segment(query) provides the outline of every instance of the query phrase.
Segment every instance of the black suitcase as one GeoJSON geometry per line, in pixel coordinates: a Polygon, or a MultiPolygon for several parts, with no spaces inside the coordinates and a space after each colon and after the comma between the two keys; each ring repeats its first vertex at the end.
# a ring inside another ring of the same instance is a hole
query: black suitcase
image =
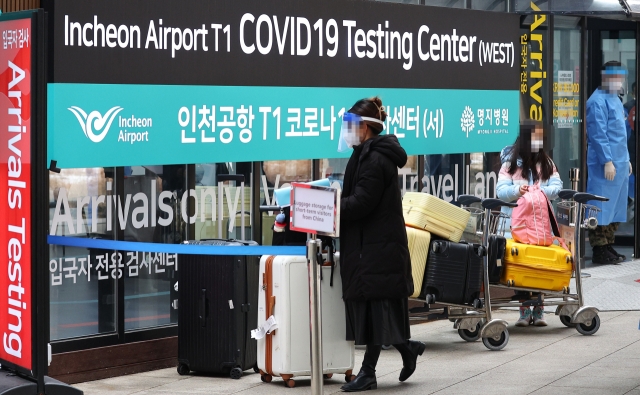
{"type": "Polygon", "coordinates": [[[488,260],[488,266],[489,282],[496,284],[500,282],[503,269],[503,260],[505,255],[506,241],[504,237],[497,235],[489,235],[488,260]]]}
{"type": "MultiPolygon", "coordinates": [[[[223,256],[186,254],[180,256],[178,318],[178,373],[182,375],[187,374],[191,371],[224,374],[229,374],[231,378],[239,379],[245,370],[252,368],[257,369],[257,341],[251,338],[250,332],[257,327],[257,317],[259,274],[259,256],[223,256]]],[[[188,244],[211,245],[258,245],[252,241],[219,240],[190,241],[188,244]]]]}
{"type": "Polygon", "coordinates": [[[434,296],[436,302],[459,304],[463,303],[465,291],[465,283],[467,274],[468,244],[464,243],[456,243],[444,240],[432,240],[429,253],[427,260],[427,267],[424,276],[422,289],[420,298],[426,300],[429,294],[434,296]]]}
{"type": "Polygon", "coordinates": [[[479,302],[480,294],[482,290],[484,273],[483,270],[483,254],[485,249],[479,244],[469,244],[469,248],[467,272],[466,284],[465,289],[464,304],[468,304],[472,305],[479,302]]]}
{"type": "Polygon", "coordinates": [[[482,265],[481,248],[478,244],[457,243],[445,240],[432,240],[422,287],[420,298],[425,300],[429,298],[431,303],[472,304],[479,296],[482,285],[482,265]]]}

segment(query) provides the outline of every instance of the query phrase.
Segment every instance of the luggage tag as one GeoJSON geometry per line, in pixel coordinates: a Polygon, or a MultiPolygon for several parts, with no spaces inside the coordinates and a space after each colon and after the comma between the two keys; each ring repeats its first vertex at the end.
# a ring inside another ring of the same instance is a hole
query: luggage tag
{"type": "Polygon", "coordinates": [[[262,325],[256,329],[251,331],[251,338],[258,340],[262,339],[268,334],[276,330],[278,326],[274,316],[272,315],[262,325]]]}

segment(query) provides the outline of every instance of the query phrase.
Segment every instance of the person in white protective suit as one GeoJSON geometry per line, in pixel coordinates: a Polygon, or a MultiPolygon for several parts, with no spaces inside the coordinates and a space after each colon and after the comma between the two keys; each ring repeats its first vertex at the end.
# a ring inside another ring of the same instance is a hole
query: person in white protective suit
{"type": "Polygon", "coordinates": [[[606,202],[589,202],[602,210],[597,215],[598,227],[589,231],[589,240],[593,248],[592,262],[598,264],[617,264],[627,258],[613,249],[615,234],[620,223],[627,220],[628,179],[632,170],[627,145],[627,135],[624,108],[618,95],[622,90],[626,72],[618,61],[608,61],[602,68],[602,86],[596,89],[587,102],[586,108],[587,136],[587,165],[588,169],[587,192],[609,198],[606,202]]]}

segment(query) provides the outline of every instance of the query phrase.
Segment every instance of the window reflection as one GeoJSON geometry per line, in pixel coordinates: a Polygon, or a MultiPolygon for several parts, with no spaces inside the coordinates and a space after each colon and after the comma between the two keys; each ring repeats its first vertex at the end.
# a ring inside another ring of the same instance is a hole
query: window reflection
{"type": "MultiPolygon", "coordinates": [[[[116,332],[115,280],[104,267],[98,267],[98,255],[109,254],[109,251],[66,246],[49,245],[50,330],[50,340],[57,340],[83,336],[116,332]]],[[[113,193],[113,169],[95,168],[85,169],[64,169],[59,173],[50,172],[49,209],[49,219],[50,233],[59,236],[89,237],[99,239],[113,239],[114,235],[112,228],[107,221],[106,198],[101,202],[86,197],[97,196],[111,197],[113,193]]]]}

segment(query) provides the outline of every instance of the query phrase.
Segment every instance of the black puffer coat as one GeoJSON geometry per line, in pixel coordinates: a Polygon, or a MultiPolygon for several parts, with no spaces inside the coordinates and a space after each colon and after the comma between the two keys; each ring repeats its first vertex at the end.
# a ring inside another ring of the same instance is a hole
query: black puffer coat
{"type": "Polygon", "coordinates": [[[394,135],[382,135],[368,140],[355,148],[346,168],[341,205],[340,244],[343,296],[345,300],[363,300],[405,298],[413,293],[413,284],[407,238],[402,211],[401,193],[398,184],[398,168],[406,165],[407,155],[394,135]]]}

